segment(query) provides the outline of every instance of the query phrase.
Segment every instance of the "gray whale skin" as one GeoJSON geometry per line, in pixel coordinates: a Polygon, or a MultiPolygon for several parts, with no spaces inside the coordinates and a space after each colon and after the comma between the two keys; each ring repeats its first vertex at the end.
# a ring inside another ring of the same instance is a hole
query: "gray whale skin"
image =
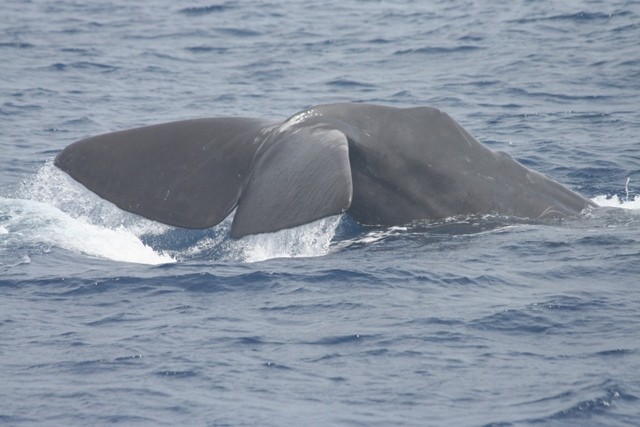
{"type": "Polygon", "coordinates": [[[524,218],[549,218],[575,215],[594,203],[549,178],[525,167],[505,153],[491,151],[476,140],[447,114],[430,107],[398,108],[375,105],[341,103],[311,107],[281,122],[250,118],[209,118],[180,121],[115,132],[83,139],[68,146],[55,157],[55,165],[92,191],[123,209],[153,220],[183,228],[208,228],[222,221],[237,207],[231,229],[234,238],[298,226],[322,218],[347,212],[359,223],[375,225],[399,225],[422,219],[437,219],[459,215],[493,213],[524,218]]]}

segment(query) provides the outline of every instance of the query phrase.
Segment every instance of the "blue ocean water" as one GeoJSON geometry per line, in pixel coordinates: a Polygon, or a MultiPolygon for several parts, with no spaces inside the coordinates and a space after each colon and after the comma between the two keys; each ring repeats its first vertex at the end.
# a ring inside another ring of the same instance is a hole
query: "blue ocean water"
{"type": "Polygon", "coordinates": [[[470,1],[211,1],[83,2],[68,0],[3,0],[0,15],[0,424],[9,426],[52,425],[282,426],[286,425],[635,426],[640,424],[640,2],[628,0],[474,2],[470,1]],[[103,201],[53,167],[52,159],[63,147],[83,137],[136,126],[195,117],[248,116],[283,119],[309,106],[335,101],[370,102],[402,107],[429,105],[443,109],[490,148],[506,151],[526,165],[607,206],[561,222],[529,222],[499,217],[470,217],[394,228],[362,227],[348,217],[334,217],[288,231],[236,240],[228,239],[228,221],[204,232],[175,229],[128,214],[103,201]]]}

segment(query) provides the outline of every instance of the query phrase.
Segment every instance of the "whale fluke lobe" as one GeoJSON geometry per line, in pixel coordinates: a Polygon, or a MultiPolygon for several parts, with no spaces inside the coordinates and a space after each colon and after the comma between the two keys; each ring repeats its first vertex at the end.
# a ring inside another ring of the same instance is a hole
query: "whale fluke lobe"
{"type": "Polygon", "coordinates": [[[271,232],[304,224],[326,217],[343,213],[350,207],[352,196],[351,172],[349,162],[347,137],[337,130],[329,130],[316,127],[304,127],[287,130],[285,135],[275,134],[273,143],[262,145],[252,167],[252,174],[241,196],[231,229],[231,236],[235,237],[266,232],[271,232]]]}
{"type": "Polygon", "coordinates": [[[263,120],[230,118],[188,120],[162,124],[115,132],[83,139],[67,147],[55,158],[55,165],[101,197],[112,202],[124,210],[167,224],[187,228],[206,228],[221,222],[236,206],[249,171],[251,160],[259,145],[254,138],[269,123],[263,120]]]}
{"type": "Polygon", "coordinates": [[[480,143],[449,116],[436,109],[424,107],[402,109],[368,104],[341,103],[317,106],[299,113],[281,123],[251,118],[217,118],[186,120],[115,132],[83,139],[65,148],[55,159],[55,165],[92,191],[123,209],[166,224],[187,228],[207,228],[219,223],[237,207],[231,230],[231,237],[277,231],[347,211],[358,221],[365,224],[398,225],[421,219],[437,219],[456,215],[495,213],[527,218],[575,215],[594,203],[547,177],[525,167],[504,153],[491,151],[480,143]]]}

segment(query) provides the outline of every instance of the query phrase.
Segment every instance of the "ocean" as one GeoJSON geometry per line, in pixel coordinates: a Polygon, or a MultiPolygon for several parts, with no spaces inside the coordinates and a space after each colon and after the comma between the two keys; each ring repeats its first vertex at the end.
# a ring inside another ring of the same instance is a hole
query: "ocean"
{"type": "Polygon", "coordinates": [[[322,2],[260,0],[148,1],[2,0],[0,18],[0,426],[298,426],[639,426],[640,418],[640,1],[508,1],[331,0],[322,2]],[[534,221],[490,215],[427,221],[390,228],[360,225],[345,214],[291,229],[237,240],[229,238],[230,219],[208,230],[180,230],[127,213],[94,195],[52,165],[55,155],[72,142],[88,136],[145,125],[197,117],[242,116],[282,120],[312,105],[341,101],[375,103],[398,107],[433,106],[447,112],[487,147],[502,151],[604,206],[563,220],[534,221]]]}

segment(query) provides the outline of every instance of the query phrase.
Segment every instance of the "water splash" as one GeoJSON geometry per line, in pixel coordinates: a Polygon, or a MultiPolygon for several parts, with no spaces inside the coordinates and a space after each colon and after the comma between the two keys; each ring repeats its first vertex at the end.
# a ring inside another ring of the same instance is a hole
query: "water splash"
{"type": "Polygon", "coordinates": [[[257,262],[272,258],[309,257],[322,256],[329,253],[331,242],[334,237],[342,215],[338,215],[318,220],[295,228],[282,230],[272,233],[247,236],[232,243],[231,252],[236,254],[238,259],[245,262],[257,262]]]}
{"type": "Polygon", "coordinates": [[[0,198],[0,226],[4,231],[0,249],[20,246],[29,248],[56,247],[97,257],[118,261],[149,264],[158,264],[176,262],[170,254],[156,251],[141,240],[140,236],[146,234],[152,235],[162,233],[170,227],[123,212],[114,205],[91,193],[54,166],[52,161],[48,161],[34,176],[22,183],[16,199],[0,198]]]}
{"type": "Polygon", "coordinates": [[[68,214],[48,204],[31,200],[10,199],[0,198],[0,214],[2,218],[2,228],[8,232],[2,236],[0,249],[22,247],[26,245],[33,247],[58,247],[75,252],[116,261],[150,264],[162,264],[176,261],[169,255],[155,252],[152,248],[144,244],[138,237],[125,227],[108,228],[92,224],[78,218],[74,218],[68,214]]]}
{"type": "Polygon", "coordinates": [[[610,196],[604,195],[597,196],[591,200],[598,205],[604,207],[613,207],[625,209],[635,210],[640,209],[640,195],[637,195],[631,199],[629,187],[630,179],[631,178],[627,178],[625,185],[625,195],[623,199],[617,195],[610,196]]]}
{"type": "Polygon", "coordinates": [[[54,166],[52,161],[48,161],[34,176],[22,183],[17,199],[0,199],[0,233],[3,237],[0,249],[8,248],[18,240],[32,247],[58,247],[87,255],[111,260],[137,263],[154,264],[196,260],[201,261],[218,260],[240,262],[254,262],[273,258],[322,256],[328,253],[341,216],[328,217],[296,228],[246,237],[238,240],[228,238],[233,214],[215,227],[205,230],[188,230],[167,226],[124,211],[91,192],[54,166]]]}
{"type": "Polygon", "coordinates": [[[592,201],[598,205],[604,207],[613,207],[625,209],[635,210],[640,209],[640,196],[636,196],[635,198],[629,199],[620,198],[619,196],[615,195],[611,196],[601,195],[593,198],[592,201]]]}
{"type": "Polygon", "coordinates": [[[124,227],[136,235],[165,233],[170,227],[121,210],[113,204],[101,198],[87,189],[55,166],[51,158],[34,176],[24,181],[18,193],[18,198],[36,201],[47,204],[67,213],[72,217],[88,223],[114,229],[120,227],[124,227]]]}

